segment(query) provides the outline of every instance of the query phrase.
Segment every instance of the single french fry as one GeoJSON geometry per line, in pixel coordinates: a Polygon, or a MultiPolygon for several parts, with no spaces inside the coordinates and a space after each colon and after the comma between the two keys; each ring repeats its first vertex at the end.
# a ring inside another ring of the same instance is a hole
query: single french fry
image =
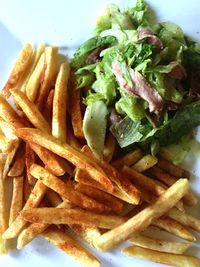
{"type": "MultiPolygon", "coordinates": [[[[149,173],[158,179],[166,184],[166,185],[171,186],[177,179],[172,176],[157,166],[154,166],[148,170],[149,173]]],[[[187,205],[192,206],[196,205],[198,201],[196,197],[191,190],[183,197],[183,202],[187,205]]]]}
{"type": "Polygon", "coordinates": [[[89,174],[85,171],[80,169],[77,169],[75,173],[75,181],[76,181],[85,185],[89,185],[90,186],[101,190],[105,192],[107,192],[112,195],[126,202],[131,204],[132,202],[132,200],[122,191],[115,185],[114,184],[113,191],[114,192],[109,192],[99,183],[91,178],[89,174]]]}
{"type": "Polygon", "coordinates": [[[168,189],[160,196],[156,202],[143,210],[136,215],[131,218],[127,221],[119,226],[105,233],[95,242],[95,246],[99,249],[103,251],[107,251],[113,248],[118,244],[128,239],[133,233],[140,232],[149,226],[153,221],[161,216],[173,207],[183,196],[187,192],[189,188],[189,184],[187,179],[180,179],[168,189]]]}
{"type": "Polygon", "coordinates": [[[130,152],[126,154],[117,160],[113,162],[112,161],[112,165],[118,169],[121,169],[124,165],[129,166],[133,165],[134,164],[143,157],[143,152],[141,150],[137,149],[135,150],[130,152]]]}
{"type": "Polygon", "coordinates": [[[64,143],[62,143],[57,139],[54,137],[39,130],[35,129],[27,128],[28,129],[25,128],[21,129],[16,129],[16,134],[22,138],[29,142],[33,142],[46,148],[58,155],[66,159],[73,164],[81,169],[86,169],[88,173],[90,173],[92,178],[97,181],[105,187],[108,191],[112,192],[113,190],[113,186],[111,181],[110,180],[103,171],[96,163],[92,161],[86,156],[81,153],[75,149],[64,143]]]}
{"type": "Polygon", "coordinates": [[[6,206],[6,197],[5,186],[5,182],[3,178],[3,164],[1,156],[0,159],[0,236],[6,230],[7,226],[8,222],[7,224],[6,206]]]}
{"type": "Polygon", "coordinates": [[[43,234],[44,238],[48,240],[49,242],[53,244],[66,253],[80,263],[82,266],[87,267],[100,267],[100,263],[98,259],[94,257],[91,253],[84,248],[76,241],[67,235],[67,233],[63,232],[54,226],[52,226],[46,230],[43,234]]]}
{"type": "Polygon", "coordinates": [[[43,116],[34,103],[31,102],[23,92],[11,89],[10,88],[10,92],[14,98],[15,102],[20,106],[24,113],[28,118],[31,123],[37,128],[48,133],[52,132],[48,123],[43,116]]]}
{"type": "Polygon", "coordinates": [[[84,138],[83,127],[83,122],[81,110],[81,101],[80,90],[75,88],[76,87],[72,87],[72,93],[71,91],[72,96],[71,103],[71,117],[72,125],[74,133],[74,135],[78,138],[84,138]]]}
{"type": "Polygon", "coordinates": [[[157,164],[158,161],[157,158],[151,155],[146,155],[144,156],[137,162],[132,166],[133,169],[141,173],[142,172],[146,171],[147,170],[156,164],[157,164]]]}
{"type": "Polygon", "coordinates": [[[23,207],[23,183],[24,177],[22,176],[18,176],[20,177],[14,177],[13,180],[13,192],[11,205],[10,210],[9,225],[13,224],[12,223],[16,218],[19,214],[23,207]]]}
{"type": "MultiPolygon", "coordinates": [[[[28,199],[23,208],[23,210],[28,209],[30,209],[38,206],[40,203],[43,197],[46,192],[46,188],[47,189],[45,185],[39,181],[37,181],[28,199]]],[[[27,223],[19,214],[9,227],[3,234],[2,237],[5,239],[10,239],[18,236],[19,234],[27,223]]]]}
{"type": "Polygon", "coordinates": [[[169,217],[165,216],[161,216],[161,217],[155,220],[152,224],[153,225],[168,232],[177,236],[183,239],[190,241],[196,241],[196,239],[194,235],[190,232],[189,232],[187,228],[185,228],[182,224],[175,220],[169,217]]]}
{"type": "Polygon", "coordinates": [[[42,76],[44,72],[45,68],[45,57],[44,53],[42,53],[39,59],[35,68],[30,76],[28,81],[26,85],[26,94],[28,98],[31,102],[35,102],[36,96],[37,96],[40,85],[40,84],[42,81],[42,76]]]}
{"type": "Polygon", "coordinates": [[[32,57],[30,61],[29,66],[26,71],[25,76],[23,79],[22,85],[21,83],[19,87],[20,89],[20,90],[26,94],[26,87],[29,80],[42,54],[44,52],[45,46],[43,43],[39,44],[38,46],[32,55],[32,57]]]}
{"type": "Polygon", "coordinates": [[[181,224],[189,227],[196,231],[200,232],[200,219],[198,219],[191,215],[187,213],[179,211],[178,209],[174,208],[170,210],[169,210],[167,214],[169,216],[175,220],[179,221],[181,224]]]}
{"type": "Polygon", "coordinates": [[[183,169],[180,167],[176,165],[175,165],[166,159],[165,160],[162,156],[158,157],[158,161],[157,166],[164,170],[173,176],[180,178],[183,177],[188,177],[188,172],[183,169]]]}
{"type": "Polygon", "coordinates": [[[34,184],[30,184],[29,182],[27,172],[24,177],[24,190],[23,195],[24,203],[26,203],[30,195],[37,180],[33,177],[35,180],[34,184]]]}
{"type": "Polygon", "coordinates": [[[24,156],[25,148],[25,144],[21,143],[18,148],[15,154],[15,155],[12,166],[11,167],[8,173],[8,176],[14,177],[19,176],[21,176],[23,173],[25,165],[25,154],[24,156]]]}
{"type": "Polygon", "coordinates": [[[57,70],[57,63],[58,49],[57,47],[47,46],[49,47],[45,47],[44,56],[45,54],[45,67],[44,76],[42,81],[41,84],[36,101],[36,103],[38,107],[39,110],[42,110],[43,106],[43,105],[46,101],[46,99],[51,88],[53,82],[55,78],[57,70]]]}
{"type": "Polygon", "coordinates": [[[120,200],[113,196],[103,191],[98,189],[91,186],[78,183],[78,184],[75,185],[75,189],[80,192],[98,201],[99,202],[104,204],[111,208],[114,212],[119,213],[121,213],[123,209],[124,205],[124,203],[120,200]]]}
{"type": "Polygon", "coordinates": [[[111,165],[102,160],[97,160],[99,159],[95,158],[90,148],[86,145],[80,150],[83,152],[101,167],[111,180],[113,182],[130,198],[132,204],[138,204],[140,200],[140,191],[130,182],[129,178],[123,175],[111,165]]]}
{"type": "Polygon", "coordinates": [[[27,209],[22,211],[21,214],[22,218],[30,222],[35,223],[59,224],[78,224],[98,227],[106,229],[112,229],[117,226],[126,221],[126,218],[124,217],[109,215],[103,215],[95,214],[91,212],[83,210],[77,209],[52,208],[33,208],[31,209],[27,209]]]}
{"type": "Polygon", "coordinates": [[[66,184],[47,170],[40,166],[35,164],[34,163],[31,167],[30,172],[34,177],[38,179],[42,182],[48,187],[52,189],[72,203],[80,207],[96,212],[108,212],[110,209],[106,206],[92,199],[77,191],[76,192],[70,183],[66,184]]]}
{"type": "Polygon", "coordinates": [[[4,119],[0,117],[0,128],[3,133],[7,139],[8,139],[10,144],[14,141],[18,140],[18,137],[15,135],[14,130],[11,125],[7,122],[3,120],[4,119]]]}
{"type": "Polygon", "coordinates": [[[108,132],[106,136],[106,138],[104,148],[103,157],[106,162],[110,162],[112,160],[116,145],[116,140],[114,136],[109,132],[108,132]]]}
{"type": "Polygon", "coordinates": [[[70,67],[69,62],[66,61],[66,62],[61,65],[60,68],[58,75],[56,80],[54,97],[53,102],[53,108],[52,129],[52,135],[56,137],[62,141],[62,142],[66,142],[67,136],[67,126],[66,119],[67,109],[68,87],[68,83],[70,72],[70,67]]]}
{"type": "Polygon", "coordinates": [[[36,157],[36,155],[34,151],[33,151],[28,143],[26,143],[25,152],[25,159],[26,171],[29,184],[30,184],[34,185],[36,181],[36,180],[30,173],[30,168],[33,163],[35,163],[36,157]]]}
{"type": "Polygon", "coordinates": [[[23,47],[13,68],[7,82],[6,83],[2,91],[2,95],[6,97],[4,98],[8,98],[10,95],[9,89],[10,91],[10,89],[15,87],[26,70],[28,66],[33,53],[33,49],[31,45],[28,43],[26,43],[23,47]]]}
{"type": "Polygon", "coordinates": [[[176,254],[182,254],[193,244],[189,243],[185,243],[168,241],[151,238],[142,234],[133,234],[131,237],[131,239],[129,241],[133,243],[135,245],[144,248],[146,248],[158,251],[176,254]]]}
{"type": "Polygon", "coordinates": [[[10,147],[12,147],[12,143],[10,141],[4,134],[1,129],[1,124],[0,127],[0,151],[2,151],[2,153],[9,153],[12,148],[10,147]]]}
{"type": "Polygon", "coordinates": [[[176,254],[169,253],[157,251],[145,248],[141,248],[136,246],[132,246],[130,247],[126,247],[123,251],[126,255],[131,256],[132,256],[145,260],[147,260],[163,264],[171,265],[179,267],[196,267],[200,266],[200,259],[197,258],[192,256],[176,254]]]}
{"type": "Polygon", "coordinates": [[[45,112],[44,110],[43,114],[47,122],[51,125],[52,123],[52,118],[53,102],[55,90],[53,89],[51,89],[48,95],[45,106],[45,112]]]}

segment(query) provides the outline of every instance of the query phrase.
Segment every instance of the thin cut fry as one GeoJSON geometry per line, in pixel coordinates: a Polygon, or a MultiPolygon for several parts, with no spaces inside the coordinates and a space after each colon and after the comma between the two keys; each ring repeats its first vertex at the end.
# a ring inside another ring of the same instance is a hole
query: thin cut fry
{"type": "Polygon", "coordinates": [[[36,96],[37,96],[41,81],[42,81],[42,75],[44,71],[45,65],[45,56],[43,52],[39,59],[36,66],[31,75],[26,85],[26,94],[28,98],[31,102],[35,102],[36,96]]]}
{"type": "Polygon", "coordinates": [[[134,234],[133,236],[132,234],[130,241],[135,245],[144,248],[146,248],[154,250],[159,251],[176,254],[182,254],[193,244],[189,243],[173,242],[169,241],[154,239],[149,237],[142,234],[134,234]]]}
{"type": "Polygon", "coordinates": [[[78,138],[84,138],[83,129],[83,122],[81,110],[80,95],[80,90],[73,87],[72,90],[72,97],[71,102],[73,103],[71,107],[71,117],[72,125],[74,133],[74,135],[78,138]]]}
{"type": "Polygon", "coordinates": [[[124,241],[129,238],[132,233],[140,232],[149,226],[154,220],[158,218],[166,212],[176,204],[183,196],[187,192],[189,188],[189,184],[187,179],[180,179],[160,196],[156,202],[143,210],[123,224],[111,230],[104,234],[95,242],[95,246],[99,249],[103,251],[107,251],[115,247],[119,243],[124,241]]]}
{"type": "Polygon", "coordinates": [[[118,216],[104,215],[95,214],[91,212],[83,210],[77,209],[52,208],[35,208],[31,209],[23,210],[21,213],[22,218],[30,222],[35,223],[59,224],[79,224],[84,225],[93,226],[106,229],[112,229],[117,226],[125,222],[126,218],[118,216]]]}
{"type": "Polygon", "coordinates": [[[18,177],[14,177],[13,180],[13,192],[11,205],[10,210],[9,225],[11,225],[13,221],[14,221],[19,214],[23,207],[23,183],[24,177],[22,176],[18,177]]]}
{"type": "Polygon", "coordinates": [[[40,166],[35,164],[34,163],[31,167],[30,173],[36,178],[38,179],[42,182],[47,186],[55,191],[68,200],[72,203],[80,207],[97,212],[103,212],[110,211],[108,207],[90,198],[79,192],[74,190],[74,189],[70,184],[66,184],[48,171],[40,166]]]}
{"type": "Polygon", "coordinates": [[[92,198],[98,201],[99,202],[104,204],[111,208],[114,212],[118,213],[122,212],[123,206],[124,208],[124,203],[120,200],[113,196],[103,191],[98,189],[91,186],[78,183],[77,185],[76,183],[75,189],[92,198]]]}
{"type": "Polygon", "coordinates": [[[110,180],[103,171],[96,163],[91,161],[89,158],[73,148],[68,145],[64,143],[62,143],[57,139],[46,133],[36,129],[26,128],[22,128],[24,129],[16,129],[16,131],[17,135],[29,142],[33,142],[46,148],[58,155],[66,159],[73,164],[81,169],[86,169],[93,179],[96,180],[105,187],[108,191],[112,192],[113,190],[113,186],[111,181],[110,180]]]}
{"type": "Polygon", "coordinates": [[[136,150],[130,152],[126,154],[117,160],[113,162],[112,163],[113,166],[119,169],[123,167],[124,165],[129,166],[133,165],[134,164],[143,157],[143,153],[140,149],[136,149],[136,150]]]}
{"type": "Polygon", "coordinates": [[[46,101],[46,99],[51,88],[51,86],[55,78],[57,69],[57,62],[58,48],[56,47],[48,46],[50,47],[45,47],[45,53],[44,51],[45,57],[45,68],[44,77],[40,87],[36,101],[37,105],[40,111],[43,107],[43,105],[46,101]]]}
{"type": "Polygon", "coordinates": [[[141,173],[142,172],[146,171],[147,170],[156,164],[157,164],[158,161],[157,158],[151,155],[146,155],[144,156],[137,162],[132,166],[133,169],[141,173]]]}
{"type": "Polygon", "coordinates": [[[108,132],[106,136],[106,138],[104,148],[103,157],[106,162],[110,162],[112,160],[116,145],[116,141],[113,135],[109,132],[108,132]]]}
{"type": "Polygon", "coordinates": [[[28,43],[26,43],[23,47],[13,68],[7,82],[6,83],[2,91],[2,95],[6,97],[4,98],[8,98],[10,95],[9,89],[10,91],[10,89],[15,87],[28,66],[33,53],[33,49],[31,45],[28,43]]]}
{"type": "Polygon", "coordinates": [[[69,62],[66,61],[66,62],[61,65],[60,70],[58,74],[55,86],[55,92],[53,102],[53,108],[52,129],[52,135],[58,138],[63,142],[66,142],[67,135],[67,131],[66,126],[67,126],[66,122],[66,118],[67,108],[66,110],[67,105],[68,89],[68,82],[70,71],[70,67],[69,62]]]}
{"type": "Polygon", "coordinates": [[[48,123],[43,116],[34,103],[31,102],[23,92],[11,89],[10,91],[15,101],[21,108],[25,114],[28,118],[31,123],[37,128],[48,133],[52,132],[48,123]]]}
{"type": "MultiPolygon", "coordinates": [[[[43,197],[46,192],[46,186],[44,185],[39,181],[37,181],[27,201],[24,206],[23,210],[28,209],[30,209],[39,205],[43,197]]],[[[10,239],[15,237],[19,235],[23,228],[26,224],[27,222],[23,220],[23,219],[19,214],[9,227],[3,234],[2,237],[5,239],[10,239]]]]}
{"type": "Polygon", "coordinates": [[[65,233],[60,230],[54,226],[49,228],[48,228],[45,233],[43,233],[44,238],[48,240],[49,242],[53,244],[73,258],[79,262],[82,266],[87,267],[100,267],[100,263],[98,259],[94,257],[91,253],[81,246],[78,242],[74,240],[65,233]]]}
{"type": "Polygon", "coordinates": [[[16,177],[17,176],[21,176],[23,173],[25,165],[25,154],[24,156],[25,149],[25,145],[22,143],[21,143],[17,150],[17,152],[15,154],[14,160],[12,161],[14,161],[8,173],[8,176],[16,177]]]}
{"type": "Polygon", "coordinates": [[[126,247],[123,251],[126,255],[131,256],[137,257],[138,258],[155,262],[163,264],[173,265],[179,267],[196,267],[200,266],[200,260],[197,258],[192,256],[184,255],[178,255],[170,253],[161,252],[145,248],[141,248],[136,246],[132,246],[130,247],[126,247]]]}

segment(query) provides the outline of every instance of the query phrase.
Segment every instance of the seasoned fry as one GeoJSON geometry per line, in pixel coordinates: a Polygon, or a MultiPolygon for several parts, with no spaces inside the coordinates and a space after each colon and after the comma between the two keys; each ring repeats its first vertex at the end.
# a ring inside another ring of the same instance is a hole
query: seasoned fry
{"type": "Polygon", "coordinates": [[[60,68],[57,78],[55,86],[55,92],[53,102],[53,108],[52,129],[52,135],[58,138],[63,142],[66,142],[67,135],[67,131],[66,126],[67,126],[66,121],[66,115],[67,111],[66,106],[67,108],[68,88],[68,83],[70,71],[70,67],[69,62],[66,61],[66,62],[61,65],[60,68]]]}
{"type": "Polygon", "coordinates": [[[46,101],[46,99],[51,88],[51,86],[55,78],[57,69],[57,61],[58,49],[57,47],[47,46],[49,47],[45,47],[45,52],[44,50],[45,58],[45,66],[44,77],[41,84],[36,101],[36,103],[40,111],[43,107],[43,105],[46,101]]]}
{"type": "Polygon", "coordinates": [[[30,168],[33,163],[35,163],[36,157],[36,155],[34,151],[33,151],[28,143],[26,143],[25,152],[25,159],[26,171],[29,184],[30,184],[34,185],[36,181],[36,180],[30,173],[30,168]]]}
{"type": "Polygon", "coordinates": [[[0,128],[3,133],[8,140],[10,141],[10,144],[15,141],[18,140],[18,137],[15,135],[14,130],[10,125],[9,123],[5,121],[0,117],[0,128]]]}
{"type": "Polygon", "coordinates": [[[141,150],[137,149],[135,150],[130,152],[123,156],[119,159],[113,162],[112,163],[113,166],[119,169],[121,169],[124,165],[129,166],[133,165],[134,164],[143,157],[143,154],[141,150]]]}
{"type": "Polygon", "coordinates": [[[25,174],[24,181],[24,190],[23,194],[24,202],[26,203],[33,189],[33,187],[35,184],[37,180],[34,178],[35,180],[34,184],[31,184],[29,183],[27,174],[25,174]]]}
{"type": "Polygon", "coordinates": [[[71,117],[72,125],[74,133],[74,135],[78,138],[84,138],[83,127],[83,122],[81,110],[80,90],[73,87],[71,92],[72,96],[71,103],[73,103],[73,105],[71,107],[71,117]]]}
{"type": "Polygon", "coordinates": [[[9,153],[11,149],[12,143],[4,134],[1,129],[1,125],[0,127],[0,151],[2,151],[2,153],[9,153]]]}
{"type": "MultiPolygon", "coordinates": [[[[171,186],[176,180],[177,179],[170,175],[160,168],[156,166],[154,166],[148,170],[149,173],[158,179],[166,184],[166,185],[171,186]]],[[[192,206],[196,205],[198,200],[197,199],[195,195],[193,194],[191,190],[183,197],[183,202],[188,205],[191,206],[192,206]]]]}
{"type": "Polygon", "coordinates": [[[166,252],[174,254],[183,254],[190,246],[191,248],[191,243],[187,243],[175,242],[168,241],[155,239],[148,237],[142,234],[134,234],[133,236],[132,234],[130,241],[135,245],[144,248],[146,248],[158,251],[166,252]]]}
{"type": "Polygon", "coordinates": [[[28,98],[31,102],[35,102],[36,96],[37,96],[40,85],[40,84],[42,81],[42,76],[44,72],[45,68],[45,57],[44,53],[42,53],[38,61],[36,66],[31,75],[26,85],[26,91],[25,91],[28,98]]]}
{"type": "MultiPolygon", "coordinates": [[[[23,208],[23,210],[28,209],[30,209],[39,205],[43,197],[46,192],[46,186],[44,185],[39,181],[37,181],[28,199],[23,208]]],[[[23,220],[23,219],[19,214],[9,227],[3,234],[2,237],[5,239],[10,239],[18,236],[27,222],[23,220]]]]}
{"type": "Polygon", "coordinates": [[[23,92],[11,89],[10,92],[14,98],[15,102],[19,105],[25,114],[28,118],[31,123],[37,128],[48,133],[52,132],[51,131],[51,130],[48,123],[38,109],[35,104],[31,102],[23,92]]]}
{"type": "Polygon", "coordinates": [[[72,203],[80,207],[96,212],[103,212],[110,211],[108,207],[100,203],[99,203],[92,199],[79,192],[74,190],[74,189],[70,184],[66,184],[48,171],[40,166],[35,164],[34,163],[31,167],[30,172],[34,177],[38,179],[42,182],[47,186],[55,191],[68,200],[72,203]]]}
{"type": "Polygon", "coordinates": [[[157,158],[151,155],[146,155],[144,156],[137,162],[131,167],[138,172],[143,172],[147,170],[156,164],[157,164],[158,161],[157,158]]]}
{"type": "Polygon", "coordinates": [[[43,112],[43,114],[46,120],[49,124],[50,126],[52,122],[52,118],[53,102],[55,90],[53,89],[51,89],[48,95],[45,106],[45,112],[43,112]]]}
{"type": "Polygon", "coordinates": [[[18,177],[14,177],[13,180],[13,192],[11,205],[10,210],[9,225],[11,225],[14,220],[15,220],[21,210],[22,210],[23,206],[23,183],[24,177],[22,176],[18,177]]]}
{"type": "Polygon", "coordinates": [[[162,215],[175,205],[183,196],[187,192],[189,188],[189,184],[187,179],[180,179],[160,196],[156,202],[143,210],[123,224],[111,230],[104,234],[95,242],[95,246],[99,249],[103,251],[107,251],[115,247],[116,245],[130,237],[131,234],[142,231],[146,228],[156,219],[162,215]]]}
{"type": "Polygon", "coordinates": [[[73,148],[68,145],[64,143],[60,143],[60,141],[50,135],[36,129],[26,128],[22,128],[24,129],[17,129],[16,131],[17,135],[29,142],[33,142],[46,148],[60,156],[66,159],[73,164],[81,169],[86,169],[93,179],[96,180],[105,187],[108,191],[112,192],[113,191],[113,187],[112,183],[103,171],[96,163],[91,161],[89,158],[73,148]]]}
{"type": "Polygon", "coordinates": [[[2,91],[2,95],[6,98],[8,98],[10,95],[10,89],[15,87],[19,81],[21,77],[25,72],[28,66],[31,59],[33,53],[33,49],[31,45],[28,43],[26,43],[23,47],[13,68],[7,82],[6,83],[2,91]]]}
{"type": "Polygon", "coordinates": [[[106,162],[110,162],[112,160],[116,145],[116,141],[113,135],[109,132],[108,132],[106,136],[106,138],[104,148],[103,157],[106,162]]]}
{"type": "Polygon", "coordinates": [[[134,256],[139,258],[142,259],[164,264],[173,265],[179,267],[198,267],[200,264],[200,260],[197,258],[192,256],[182,255],[178,255],[170,253],[161,252],[145,248],[141,248],[136,246],[130,246],[132,247],[128,247],[123,250],[124,253],[129,256],[134,256]]]}
{"type": "Polygon", "coordinates": [[[92,198],[98,201],[99,202],[104,204],[111,208],[114,212],[118,213],[122,212],[123,206],[124,208],[124,203],[120,200],[113,196],[105,192],[91,186],[78,183],[77,185],[76,183],[75,189],[92,198]]]}
{"type": "Polygon", "coordinates": [[[72,257],[79,262],[82,266],[87,267],[100,267],[100,263],[98,259],[96,258],[76,241],[74,240],[65,233],[60,230],[54,226],[52,226],[46,230],[43,234],[44,238],[48,240],[48,241],[56,246],[72,257]]]}
{"type": "Polygon", "coordinates": [[[14,161],[8,173],[8,176],[16,177],[17,176],[21,176],[23,173],[25,165],[25,153],[24,155],[25,149],[25,145],[22,143],[21,143],[18,148],[15,154],[14,160],[12,161],[14,161]]]}
{"type": "Polygon", "coordinates": [[[31,209],[27,209],[22,211],[21,214],[22,218],[30,222],[35,223],[59,224],[78,224],[98,227],[108,229],[112,229],[117,226],[125,222],[126,218],[118,216],[104,215],[95,214],[91,212],[83,210],[77,209],[52,208],[35,208],[31,209]]]}

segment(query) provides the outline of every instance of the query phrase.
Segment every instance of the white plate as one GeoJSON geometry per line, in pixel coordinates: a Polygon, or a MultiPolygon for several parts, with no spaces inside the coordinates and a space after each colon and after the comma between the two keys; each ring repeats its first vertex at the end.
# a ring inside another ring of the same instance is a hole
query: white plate
{"type": "MultiPolygon", "coordinates": [[[[107,3],[114,2],[123,7],[134,6],[134,0],[114,0],[100,0],[102,1],[87,0],[83,1],[79,0],[68,1],[62,0],[35,0],[31,1],[21,0],[0,0],[0,86],[3,85],[10,70],[23,43],[28,41],[36,44],[43,41],[50,44],[64,47],[68,56],[85,40],[89,37],[95,23],[95,19],[105,8],[107,3]]],[[[0,256],[0,265],[4,267],[6,266],[13,267],[25,267],[46,266],[50,267],[57,266],[71,266],[75,267],[81,266],[72,259],[49,244],[41,238],[37,238],[22,251],[13,250],[9,255],[4,256],[0,256]]],[[[148,0],[149,5],[157,12],[158,20],[175,22],[180,25],[187,34],[200,41],[200,28],[199,24],[200,10],[200,4],[199,0],[182,0],[170,1],[148,0]]],[[[94,254],[103,262],[102,267],[119,267],[123,266],[128,267],[135,266],[142,267],[165,266],[153,263],[147,262],[124,256],[120,252],[119,248],[110,253],[101,254],[93,250],[94,254]]],[[[196,152],[191,152],[187,162],[187,169],[192,171],[195,176],[191,180],[193,189],[200,195],[200,175],[198,176],[200,169],[196,156],[196,152]]],[[[200,256],[199,249],[199,240],[196,245],[190,250],[191,254],[200,256]]],[[[199,205],[191,212],[200,217],[199,205]]]]}

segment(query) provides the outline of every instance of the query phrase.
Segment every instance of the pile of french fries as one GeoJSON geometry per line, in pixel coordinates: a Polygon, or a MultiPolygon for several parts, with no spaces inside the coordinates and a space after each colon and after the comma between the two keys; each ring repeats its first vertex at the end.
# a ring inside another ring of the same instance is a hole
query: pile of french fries
{"type": "Polygon", "coordinates": [[[193,243],[196,239],[191,229],[200,233],[200,220],[187,213],[184,207],[197,205],[197,198],[191,190],[188,181],[188,173],[183,169],[174,165],[161,156],[146,155],[138,148],[126,154],[120,152],[112,135],[107,133],[104,152],[104,160],[100,160],[95,157],[86,143],[82,129],[82,99],[80,90],[76,90],[70,65],[66,58],[59,54],[58,48],[41,44],[35,49],[29,44],[25,44],[12,70],[8,80],[1,93],[0,100],[0,243],[0,250],[2,254],[9,250],[9,239],[17,239],[17,248],[21,249],[33,240],[36,236],[40,235],[72,257],[85,267],[100,266],[100,261],[85,248],[69,235],[69,230],[79,236],[90,245],[102,251],[110,251],[123,241],[128,240],[131,246],[125,248],[122,252],[127,255],[166,264],[183,267],[200,266],[200,260],[195,257],[183,254],[193,243]],[[152,226],[158,231],[163,230],[188,242],[177,242],[165,240],[158,240],[147,235],[152,226]],[[8,193],[12,191],[10,204],[8,193]]]}

